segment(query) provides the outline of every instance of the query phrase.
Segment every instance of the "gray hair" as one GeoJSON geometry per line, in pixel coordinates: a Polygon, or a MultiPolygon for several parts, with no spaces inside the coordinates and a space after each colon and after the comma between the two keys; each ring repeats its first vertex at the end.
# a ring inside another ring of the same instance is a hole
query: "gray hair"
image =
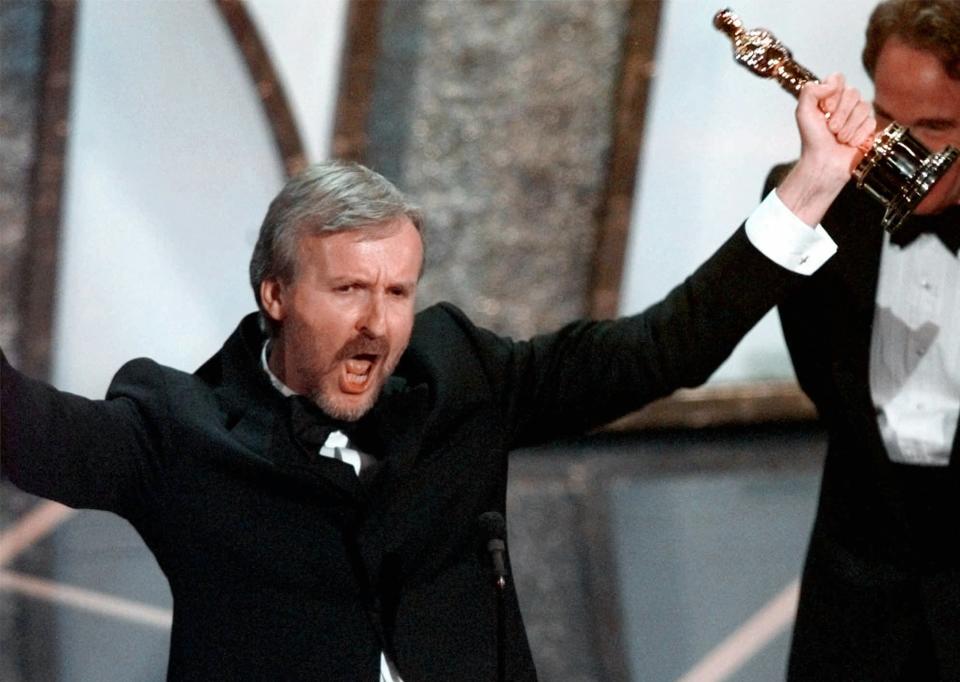
{"type": "Polygon", "coordinates": [[[272,337],[277,332],[276,323],[264,310],[260,294],[260,285],[265,279],[274,278],[284,282],[292,281],[296,273],[298,249],[302,235],[329,232],[338,232],[370,228],[395,219],[408,218],[422,236],[423,216],[420,208],[413,204],[386,178],[358,163],[333,160],[312,165],[289,180],[271,203],[260,229],[249,267],[250,282],[260,311],[261,328],[272,337]]]}

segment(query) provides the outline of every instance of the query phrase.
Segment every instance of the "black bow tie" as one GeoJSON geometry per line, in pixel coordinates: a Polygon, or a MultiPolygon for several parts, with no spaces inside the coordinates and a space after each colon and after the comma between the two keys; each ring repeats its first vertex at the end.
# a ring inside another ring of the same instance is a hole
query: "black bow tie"
{"type": "Polygon", "coordinates": [[[298,441],[314,450],[319,450],[325,443],[331,433],[338,430],[346,432],[350,423],[330,417],[311,401],[303,396],[297,395],[289,397],[291,425],[294,435],[298,441]]]}
{"type": "Polygon", "coordinates": [[[375,429],[369,424],[369,419],[364,418],[357,421],[348,421],[337,419],[328,415],[309,399],[299,394],[288,398],[290,405],[290,417],[293,434],[298,442],[315,452],[324,446],[331,433],[341,431],[349,440],[368,454],[378,458],[382,448],[375,429]]]}
{"type": "Polygon", "coordinates": [[[905,248],[921,234],[926,233],[935,234],[951,252],[960,256],[960,207],[952,207],[941,213],[928,216],[911,216],[895,234],[891,235],[891,243],[905,248]]]}

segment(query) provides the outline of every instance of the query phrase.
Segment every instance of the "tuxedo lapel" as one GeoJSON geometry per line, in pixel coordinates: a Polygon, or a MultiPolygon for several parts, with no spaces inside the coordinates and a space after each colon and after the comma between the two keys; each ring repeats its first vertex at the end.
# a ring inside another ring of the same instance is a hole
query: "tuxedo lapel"
{"type": "Polygon", "coordinates": [[[383,395],[365,419],[364,428],[370,428],[383,451],[385,463],[393,474],[390,478],[398,482],[409,475],[419,455],[429,405],[429,390],[426,384],[409,387],[404,379],[397,377],[390,377],[383,395]]]}
{"type": "Polygon", "coordinates": [[[873,431],[877,431],[870,393],[870,355],[883,236],[881,222],[883,210],[881,206],[850,184],[844,191],[848,196],[841,196],[822,223],[838,243],[838,253],[827,266],[830,274],[826,299],[832,305],[833,351],[835,379],[843,391],[845,399],[858,406],[857,412],[871,421],[873,431]]]}
{"type": "Polygon", "coordinates": [[[423,442],[429,410],[430,392],[426,383],[409,388],[403,378],[391,377],[382,397],[364,420],[363,428],[373,433],[384,456],[380,463],[361,477],[366,504],[364,529],[359,543],[360,553],[368,573],[374,580],[379,575],[384,556],[394,551],[403,543],[406,533],[408,512],[404,491],[410,484],[423,450],[423,442]]]}
{"type": "Polygon", "coordinates": [[[224,415],[225,425],[236,445],[243,447],[233,449],[237,466],[254,465],[262,471],[264,467],[312,486],[321,494],[356,499],[358,492],[356,474],[350,465],[321,455],[297,441],[291,429],[291,403],[273,387],[261,367],[259,354],[264,340],[253,314],[246,317],[218,354],[197,371],[198,376],[216,384],[215,392],[224,415]]]}

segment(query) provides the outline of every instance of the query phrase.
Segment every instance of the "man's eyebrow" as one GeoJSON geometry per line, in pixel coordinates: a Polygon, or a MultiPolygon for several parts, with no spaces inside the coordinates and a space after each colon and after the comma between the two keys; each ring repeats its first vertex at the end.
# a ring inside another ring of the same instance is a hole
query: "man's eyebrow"
{"type": "Polygon", "coordinates": [[[873,106],[875,115],[879,117],[890,119],[894,118],[880,105],[875,102],[874,101],[873,106]]]}
{"type": "MultiPolygon", "coordinates": [[[[938,129],[944,129],[958,126],[958,121],[954,118],[943,117],[939,118],[923,118],[915,121],[911,127],[924,127],[938,129]]],[[[875,115],[882,118],[893,120],[895,119],[881,106],[874,102],[873,106],[875,115]]]]}
{"type": "Polygon", "coordinates": [[[920,119],[914,123],[914,127],[924,127],[937,130],[943,130],[955,127],[959,124],[956,118],[925,118],[924,119],[920,119]]]}

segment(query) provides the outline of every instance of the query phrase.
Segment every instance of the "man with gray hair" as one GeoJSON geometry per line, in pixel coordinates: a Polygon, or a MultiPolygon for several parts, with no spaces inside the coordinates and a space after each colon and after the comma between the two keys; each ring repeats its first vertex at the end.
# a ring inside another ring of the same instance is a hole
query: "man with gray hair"
{"type": "Polygon", "coordinates": [[[533,681],[536,675],[512,584],[496,582],[479,516],[505,512],[508,452],[517,447],[592,429],[673,390],[703,382],[749,329],[791,288],[833,254],[833,243],[822,229],[812,229],[841,188],[875,125],[867,105],[838,78],[806,87],[797,107],[804,153],[795,168],[720,250],[662,301],[640,315],[615,321],[583,321],[521,343],[476,327],[455,306],[438,303],[415,315],[415,295],[423,264],[422,215],[386,180],[360,165],[332,162],[319,165],[290,181],[268,210],[251,264],[251,281],[259,307],[194,375],[139,359],[119,370],[104,401],[85,400],[29,379],[2,361],[3,468],[14,484],[72,506],[108,509],[128,519],[142,535],[169,580],[175,603],[168,677],[174,680],[309,680],[415,682],[490,679],[533,681]]]}

